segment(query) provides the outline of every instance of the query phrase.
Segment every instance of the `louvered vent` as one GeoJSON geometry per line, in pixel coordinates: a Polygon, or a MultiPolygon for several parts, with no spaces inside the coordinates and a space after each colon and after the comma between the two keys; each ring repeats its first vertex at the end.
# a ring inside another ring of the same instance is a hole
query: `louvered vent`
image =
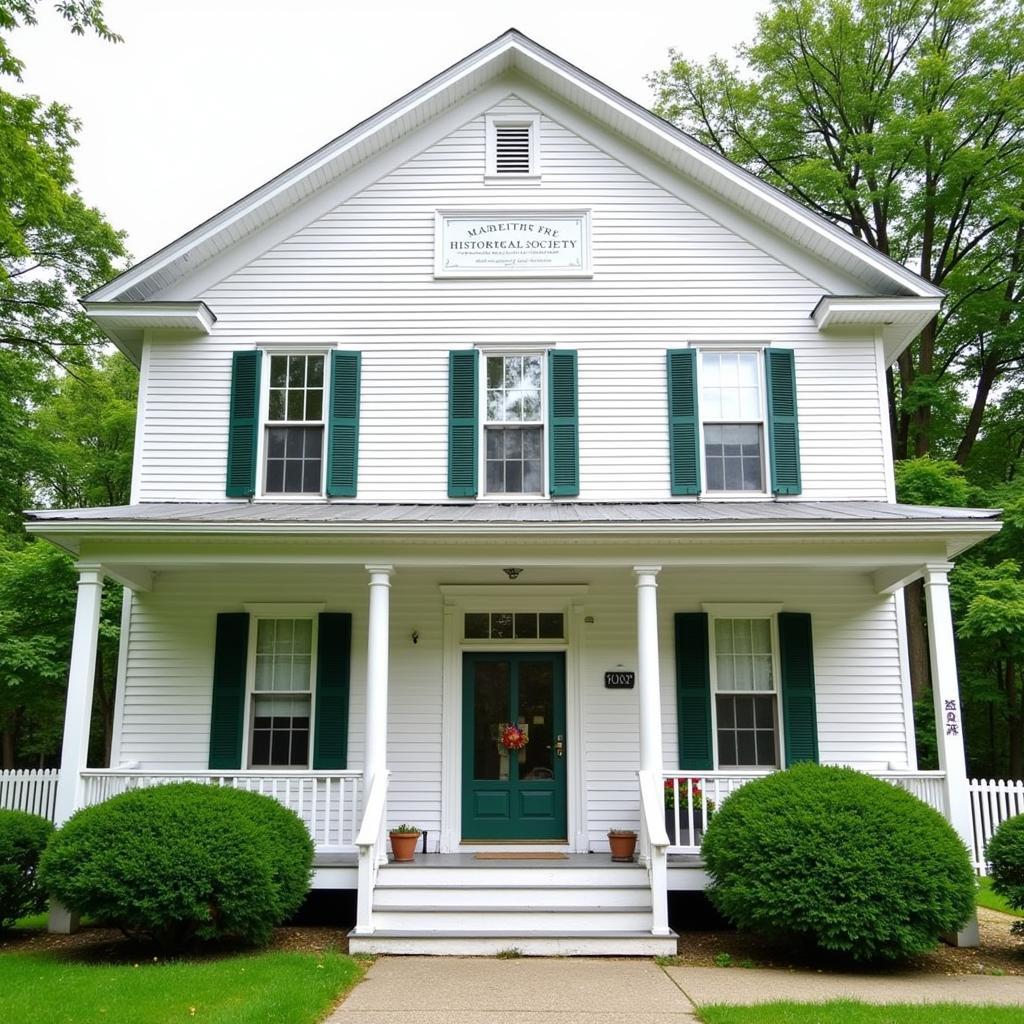
{"type": "Polygon", "coordinates": [[[529,124],[499,124],[495,124],[495,170],[498,175],[529,174],[531,170],[531,128],[529,124]]]}

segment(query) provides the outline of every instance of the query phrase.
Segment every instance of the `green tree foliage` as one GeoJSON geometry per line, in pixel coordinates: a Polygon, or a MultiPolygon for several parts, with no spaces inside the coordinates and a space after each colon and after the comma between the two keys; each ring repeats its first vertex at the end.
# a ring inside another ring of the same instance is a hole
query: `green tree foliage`
{"type": "Polygon", "coordinates": [[[758,20],[754,41],[738,48],[739,68],[716,56],[700,65],[671,50],[668,68],[649,77],[657,92],[656,111],[890,257],[909,266],[951,293],[942,313],[901,357],[890,383],[896,457],[925,454],[935,445],[964,464],[980,431],[991,395],[1020,380],[1019,310],[1024,285],[1024,13],[1015,0],[776,0],[758,20]]]}

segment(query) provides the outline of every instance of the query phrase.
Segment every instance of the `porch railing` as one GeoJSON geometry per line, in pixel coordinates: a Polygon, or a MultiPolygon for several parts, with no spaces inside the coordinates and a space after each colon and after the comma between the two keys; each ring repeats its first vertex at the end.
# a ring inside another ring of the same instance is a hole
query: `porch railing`
{"type": "MultiPolygon", "coordinates": [[[[698,854],[709,814],[730,794],[749,782],[770,774],[769,770],[754,771],[715,771],[693,774],[662,772],[662,783],[665,824],[669,839],[669,852],[673,854],[698,854]]],[[[906,790],[948,817],[943,786],[945,775],[942,771],[885,771],[869,773],[876,777],[906,790]]]]}
{"type": "Polygon", "coordinates": [[[229,787],[262,794],[273,798],[296,813],[306,826],[319,852],[355,852],[357,824],[359,820],[362,772],[353,771],[293,771],[281,772],[207,771],[193,772],[108,769],[90,769],[83,772],[83,807],[99,803],[121,793],[167,783],[187,781],[229,787]]]}
{"type": "Polygon", "coordinates": [[[14,770],[0,771],[0,809],[21,810],[41,816],[50,820],[54,820],[57,789],[60,773],[60,769],[51,769],[25,770],[14,770]]]}
{"type": "Polygon", "coordinates": [[[668,886],[667,866],[668,838],[662,813],[663,802],[661,778],[658,772],[640,770],[638,774],[641,813],[640,858],[647,868],[652,898],[652,935],[669,935],[667,898],[668,886]]]}
{"type": "Polygon", "coordinates": [[[373,933],[373,896],[380,865],[386,862],[385,829],[386,806],[389,772],[384,770],[372,777],[365,804],[365,810],[356,840],[358,851],[358,886],[356,926],[353,934],[368,935],[373,933]]]}

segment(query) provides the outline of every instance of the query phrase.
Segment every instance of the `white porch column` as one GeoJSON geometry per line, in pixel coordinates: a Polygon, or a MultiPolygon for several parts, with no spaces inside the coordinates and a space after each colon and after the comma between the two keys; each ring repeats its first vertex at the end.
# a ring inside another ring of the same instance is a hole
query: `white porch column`
{"type": "MultiPolygon", "coordinates": [[[[952,563],[926,563],[923,577],[928,623],[931,675],[937,734],[938,767],[946,774],[944,782],[949,821],[970,850],[973,846],[973,830],[962,731],[962,720],[949,593],[948,573],[953,567],[952,563]]],[[[963,946],[977,946],[979,942],[976,916],[957,936],[957,944],[963,946]]]]}
{"type": "MultiPolygon", "coordinates": [[[[55,807],[55,822],[59,827],[82,805],[83,789],[82,771],[87,767],[87,763],[103,584],[102,566],[92,563],[78,563],[78,591],[68,683],[60,770],[55,807]]],[[[48,927],[51,932],[67,933],[77,928],[77,917],[61,905],[52,903],[48,927]]]]}
{"type": "Polygon", "coordinates": [[[637,581],[637,618],[640,755],[640,770],[661,772],[663,767],[661,712],[660,670],[657,605],[657,576],[662,566],[637,565],[633,568],[637,581]]]}
{"type": "Polygon", "coordinates": [[[392,565],[365,565],[370,577],[370,584],[366,692],[366,721],[364,775],[366,797],[368,797],[374,776],[387,769],[387,731],[389,652],[389,602],[390,580],[393,570],[392,565]]]}

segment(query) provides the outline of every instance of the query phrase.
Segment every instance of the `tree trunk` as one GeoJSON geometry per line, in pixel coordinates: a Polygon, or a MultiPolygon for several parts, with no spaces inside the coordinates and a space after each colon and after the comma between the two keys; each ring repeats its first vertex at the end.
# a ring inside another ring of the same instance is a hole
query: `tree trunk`
{"type": "Polygon", "coordinates": [[[956,462],[961,466],[965,464],[979,433],[990,392],[998,374],[999,362],[995,354],[991,352],[983,363],[974,399],[964,433],[954,457],[956,462]]]}
{"type": "Polygon", "coordinates": [[[5,770],[12,770],[15,766],[15,733],[13,727],[10,723],[5,723],[5,727],[0,735],[2,738],[2,768],[5,770]]]}
{"type": "Polygon", "coordinates": [[[912,696],[915,701],[919,700],[930,690],[930,660],[927,633],[924,618],[924,598],[923,581],[915,580],[904,587],[904,596],[906,616],[909,664],[912,696]]]}
{"type": "MultiPolygon", "coordinates": [[[[931,418],[932,410],[930,405],[925,404],[918,407],[912,414],[914,451],[917,457],[927,455],[930,449],[931,433],[931,418]]],[[[934,318],[919,335],[918,344],[918,373],[926,376],[931,374],[934,368],[935,330],[936,326],[934,318]]]]}

